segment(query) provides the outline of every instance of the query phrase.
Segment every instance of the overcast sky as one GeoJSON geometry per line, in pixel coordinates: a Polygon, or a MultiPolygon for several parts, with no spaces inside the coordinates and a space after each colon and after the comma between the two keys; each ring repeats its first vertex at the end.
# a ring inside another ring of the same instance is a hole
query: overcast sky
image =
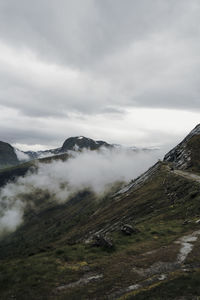
{"type": "Polygon", "coordinates": [[[200,0],[194,0],[33,0],[0,0],[0,140],[6,141],[25,149],[30,148],[35,149],[60,146],[67,137],[81,135],[110,142],[141,146],[157,146],[165,144],[175,144],[189,132],[200,120],[200,0]]]}

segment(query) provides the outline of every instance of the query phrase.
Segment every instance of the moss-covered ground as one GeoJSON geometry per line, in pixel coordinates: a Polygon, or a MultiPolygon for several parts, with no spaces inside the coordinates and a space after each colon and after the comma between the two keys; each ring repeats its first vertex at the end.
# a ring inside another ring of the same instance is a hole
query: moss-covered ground
{"type": "Polygon", "coordinates": [[[196,222],[200,217],[200,184],[179,176],[169,171],[164,164],[160,162],[160,167],[143,185],[121,195],[113,197],[105,195],[103,199],[98,199],[92,192],[84,191],[76,195],[69,201],[63,204],[56,204],[50,195],[37,192],[29,197],[35,198],[37,206],[26,211],[23,225],[12,234],[3,238],[0,243],[0,299],[23,299],[108,299],[124,297],[131,299],[174,299],[179,296],[192,297],[200,294],[200,269],[199,239],[185,262],[191,266],[190,272],[184,273],[180,267],[173,271],[166,280],[155,283],[131,293],[125,292],[118,296],[114,296],[129,286],[143,282],[145,278],[134,271],[134,268],[146,269],[159,261],[164,262],[175,262],[181,245],[173,243],[182,236],[200,229],[200,225],[196,222]],[[106,232],[112,240],[114,245],[112,249],[92,247],[86,240],[100,230],[106,232]],[[92,280],[86,284],[78,284],[73,287],[57,288],[73,283],[86,276],[91,276],[95,274],[103,274],[99,280],[92,280]],[[127,236],[122,233],[120,227],[122,223],[127,223],[138,229],[138,233],[127,236]]]}

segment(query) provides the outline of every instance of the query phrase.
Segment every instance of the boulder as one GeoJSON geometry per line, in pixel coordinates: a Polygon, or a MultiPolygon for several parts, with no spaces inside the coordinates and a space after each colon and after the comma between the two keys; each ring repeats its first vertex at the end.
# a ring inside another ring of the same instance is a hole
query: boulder
{"type": "Polygon", "coordinates": [[[137,229],[132,227],[131,225],[127,224],[123,224],[121,227],[121,232],[125,234],[126,235],[132,235],[133,233],[137,233],[140,231],[137,229]]]}
{"type": "Polygon", "coordinates": [[[92,246],[106,248],[113,248],[113,244],[111,239],[106,236],[105,236],[101,234],[96,234],[93,238],[92,246]]]}
{"type": "Polygon", "coordinates": [[[191,221],[190,220],[186,220],[181,224],[183,225],[187,225],[191,223],[191,221]]]}

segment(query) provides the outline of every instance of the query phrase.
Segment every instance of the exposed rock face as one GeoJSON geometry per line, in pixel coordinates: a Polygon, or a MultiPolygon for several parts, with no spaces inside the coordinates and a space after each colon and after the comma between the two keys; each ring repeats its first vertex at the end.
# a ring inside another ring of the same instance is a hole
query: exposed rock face
{"type": "Polygon", "coordinates": [[[85,148],[88,149],[92,150],[96,150],[103,146],[106,147],[112,147],[111,145],[103,141],[96,141],[92,139],[80,136],[81,137],[71,137],[66,140],[63,145],[61,149],[61,152],[65,152],[69,150],[77,150],[85,148]]]}
{"type": "Polygon", "coordinates": [[[127,185],[118,191],[114,196],[120,196],[124,194],[128,195],[132,190],[140,187],[152,176],[156,173],[161,163],[159,160],[157,163],[150,168],[144,173],[134,180],[132,181],[127,185]]]}
{"type": "Polygon", "coordinates": [[[10,144],[0,141],[0,168],[3,167],[8,166],[15,165],[19,163],[19,161],[16,154],[14,149],[10,144]]]}
{"type": "Polygon", "coordinates": [[[165,155],[164,160],[169,162],[173,163],[174,167],[180,169],[187,169],[191,166],[192,162],[191,163],[192,157],[192,148],[191,150],[189,146],[188,148],[188,144],[193,137],[198,135],[200,140],[200,124],[198,124],[185,138],[184,140],[169,152],[165,155]]]}

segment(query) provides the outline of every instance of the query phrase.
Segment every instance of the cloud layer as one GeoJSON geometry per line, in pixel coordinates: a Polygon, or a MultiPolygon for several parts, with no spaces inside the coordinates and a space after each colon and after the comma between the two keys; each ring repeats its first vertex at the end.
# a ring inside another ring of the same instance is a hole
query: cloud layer
{"type": "MultiPolygon", "coordinates": [[[[149,109],[152,119],[157,113],[157,109],[190,112],[190,116],[185,123],[184,133],[194,125],[192,112],[196,112],[200,117],[200,101],[199,97],[200,75],[200,53],[199,24],[200,5],[199,0],[140,0],[123,2],[119,0],[73,0],[35,0],[34,3],[29,0],[14,1],[10,0],[0,0],[0,95],[1,115],[6,112],[7,120],[12,120],[12,114],[16,116],[9,126],[4,123],[0,130],[0,134],[8,141],[31,144],[55,143],[69,135],[82,134],[82,127],[77,125],[84,119],[87,126],[83,128],[86,136],[91,135],[91,118],[101,116],[104,120],[104,124],[108,124],[110,119],[118,118],[121,122],[121,127],[126,121],[126,114],[132,112],[132,119],[136,116],[133,109],[142,109],[138,112],[143,119],[143,109],[149,109]],[[14,123],[23,121],[24,128],[16,128],[14,123]],[[45,121],[50,132],[44,132],[42,125],[45,121]],[[61,119],[62,125],[56,127],[61,119]]],[[[97,135],[93,130],[92,135],[96,138],[106,139],[99,123],[97,135]]],[[[152,141],[159,132],[156,130],[151,133],[152,141]]],[[[148,131],[148,125],[144,128],[140,127],[140,131],[148,131]]],[[[115,141],[121,143],[121,136],[115,141]]],[[[168,142],[161,137],[162,143],[168,142]]]]}
{"type": "Polygon", "coordinates": [[[27,205],[34,207],[35,203],[31,199],[37,200],[37,191],[50,193],[51,200],[59,203],[67,201],[69,197],[75,193],[84,189],[90,189],[98,195],[101,196],[116,182],[122,181],[127,182],[137,177],[161,157],[160,151],[141,152],[135,153],[129,150],[112,150],[102,149],[99,151],[85,151],[81,153],[74,153],[72,158],[65,162],[59,161],[55,161],[49,164],[39,164],[37,171],[28,173],[25,177],[19,177],[15,183],[8,183],[0,192],[0,206],[1,210],[0,219],[0,233],[7,231],[14,231],[23,221],[23,215],[27,205]]]}

